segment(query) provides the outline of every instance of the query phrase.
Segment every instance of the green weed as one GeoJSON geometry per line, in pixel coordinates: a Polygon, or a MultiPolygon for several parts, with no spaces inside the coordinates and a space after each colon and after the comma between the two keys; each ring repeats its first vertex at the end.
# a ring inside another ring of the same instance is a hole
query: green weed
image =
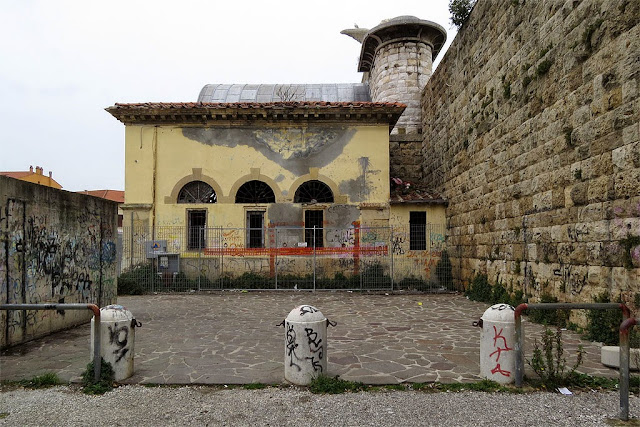
{"type": "Polygon", "coordinates": [[[254,390],[263,389],[268,387],[268,385],[261,383],[249,383],[251,384],[247,384],[243,385],[243,388],[249,390],[254,390]]]}
{"type": "Polygon", "coordinates": [[[539,376],[543,386],[548,389],[552,390],[562,386],[571,385],[573,376],[577,368],[582,364],[584,351],[581,345],[579,348],[576,363],[567,371],[566,359],[562,342],[562,333],[559,326],[555,333],[546,327],[541,338],[542,349],[538,344],[537,339],[534,343],[534,349],[532,359],[527,361],[537,375],[539,376]]]}
{"type": "Polygon", "coordinates": [[[107,362],[101,357],[101,374],[99,380],[95,382],[94,375],[94,362],[89,363],[82,375],[83,392],[86,394],[93,394],[91,395],[103,394],[113,389],[113,385],[115,374],[111,364],[107,362]]]}
{"type": "Polygon", "coordinates": [[[367,387],[362,383],[343,380],[338,377],[340,376],[331,377],[324,375],[320,375],[313,379],[309,387],[310,391],[315,394],[338,394],[346,392],[356,392],[366,390],[367,387]]]}
{"type": "Polygon", "coordinates": [[[62,384],[62,382],[56,373],[49,372],[38,376],[34,376],[32,379],[20,381],[19,384],[23,386],[23,387],[37,389],[42,388],[46,388],[62,384]]]}

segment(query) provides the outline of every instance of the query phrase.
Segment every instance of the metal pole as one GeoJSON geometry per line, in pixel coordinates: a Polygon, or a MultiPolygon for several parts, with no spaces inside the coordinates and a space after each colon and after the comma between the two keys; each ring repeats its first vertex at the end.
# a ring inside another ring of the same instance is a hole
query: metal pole
{"type": "Polygon", "coordinates": [[[223,289],[224,287],[224,235],[224,231],[221,225],[220,228],[220,251],[221,255],[220,270],[220,288],[223,289]]]}
{"type": "Polygon", "coordinates": [[[316,227],[314,224],[313,229],[313,289],[315,292],[316,288],[316,227]]]}
{"type": "Polygon", "coordinates": [[[202,266],[202,247],[203,249],[202,240],[202,232],[198,232],[198,241],[199,239],[198,248],[199,268],[198,281],[198,291],[201,291],[201,286],[202,266]]]}
{"type": "Polygon", "coordinates": [[[93,327],[94,337],[94,351],[93,355],[94,367],[94,380],[96,383],[100,381],[101,373],[101,347],[100,349],[101,341],[101,323],[100,310],[96,305],[91,305],[94,307],[87,307],[92,310],[94,314],[94,323],[93,327]]]}
{"type": "Polygon", "coordinates": [[[515,317],[515,331],[516,335],[515,348],[516,359],[515,368],[515,381],[516,387],[522,387],[524,370],[524,357],[523,353],[524,341],[524,336],[522,328],[521,312],[527,309],[527,304],[520,304],[515,310],[514,319],[515,317]]]}
{"type": "Polygon", "coordinates": [[[94,351],[93,355],[94,367],[94,378],[97,383],[99,381],[101,372],[100,337],[101,320],[100,315],[100,310],[98,306],[94,304],[82,304],[78,303],[56,304],[0,304],[0,310],[83,310],[87,309],[92,311],[94,315],[94,351]]]}
{"type": "Polygon", "coordinates": [[[632,327],[637,324],[638,319],[630,318],[623,321],[619,329],[620,337],[619,349],[620,349],[619,369],[620,373],[619,385],[620,389],[620,419],[624,421],[628,421],[629,411],[629,379],[630,351],[629,332],[632,327]]]}
{"type": "Polygon", "coordinates": [[[275,248],[271,249],[275,251],[275,255],[274,253],[275,259],[275,288],[277,291],[278,287],[278,228],[274,226],[273,231],[275,235],[274,241],[275,239],[275,248]]]}
{"type": "Polygon", "coordinates": [[[391,282],[391,289],[393,292],[394,284],[394,260],[392,247],[393,235],[393,226],[391,226],[390,229],[390,236],[388,248],[391,248],[390,253],[390,262],[391,282]]]}
{"type": "Polygon", "coordinates": [[[130,241],[129,258],[129,262],[128,266],[129,268],[133,266],[134,264],[133,260],[134,256],[133,254],[134,250],[134,226],[133,219],[134,217],[133,210],[130,214],[130,225],[129,229],[130,235],[130,241]]]}

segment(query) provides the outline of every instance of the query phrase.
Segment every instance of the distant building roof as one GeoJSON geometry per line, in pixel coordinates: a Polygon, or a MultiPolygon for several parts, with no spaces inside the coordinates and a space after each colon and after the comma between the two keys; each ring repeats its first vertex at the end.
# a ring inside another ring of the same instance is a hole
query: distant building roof
{"type": "Polygon", "coordinates": [[[203,87],[199,95],[198,102],[228,103],[247,102],[265,103],[295,101],[307,102],[312,101],[335,102],[371,102],[368,83],[345,83],[343,84],[208,84],[203,87]]]}
{"type": "Polygon", "coordinates": [[[121,190],[86,190],[82,191],[77,192],[79,193],[94,196],[113,201],[119,203],[124,203],[124,196],[125,192],[121,190]]]}
{"type": "Polygon", "coordinates": [[[21,179],[27,176],[32,175],[33,175],[33,172],[25,171],[0,171],[0,175],[7,176],[12,178],[21,179]]]}
{"type": "Polygon", "coordinates": [[[31,165],[29,171],[0,171],[0,175],[10,177],[16,179],[46,186],[58,189],[60,189],[63,187],[56,180],[52,178],[52,172],[50,171],[48,175],[44,175],[44,171],[42,167],[36,165],[35,170],[31,165]]]}

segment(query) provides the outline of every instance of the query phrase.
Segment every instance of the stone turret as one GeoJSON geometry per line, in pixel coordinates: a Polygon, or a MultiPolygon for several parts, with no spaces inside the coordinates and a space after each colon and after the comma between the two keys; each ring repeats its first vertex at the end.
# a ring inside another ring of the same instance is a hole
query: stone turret
{"type": "Polygon", "coordinates": [[[432,72],[432,63],[446,40],[446,31],[438,24],[411,16],[401,16],[385,21],[369,30],[359,28],[345,30],[341,33],[351,36],[362,43],[358,71],[365,72],[364,79],[369,82],[372,100],[376,102],[401,102],[406,104],[407,108],[394,129],[394,133],[401,134],[421,133],[421,93],[432,72]]]}
{"type": "Polygon", "coordinates": [[[422,170],[420,164],[422,139],[421,94],[432,72],[432,64],[446,40],[446,30],[436,23],[411,16],[401,16],[384,21],[370,30],[359,28],[344,30],[340,33],[350,36],[362,44],[359,61],[358,71],[364,72],[363,82],[369,83],[371,98],[373,102],[402,102],[408,106],[400,118],[390,136],[390,169],[392,176],[419,182],[422,178],[422,170]]]}

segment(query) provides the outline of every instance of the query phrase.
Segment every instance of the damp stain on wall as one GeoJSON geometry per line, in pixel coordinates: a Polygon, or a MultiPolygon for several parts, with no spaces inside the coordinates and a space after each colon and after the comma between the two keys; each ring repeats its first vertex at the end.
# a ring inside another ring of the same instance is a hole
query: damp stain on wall
{"type": "Polygon", "coordinates": [[[322,168],[327,166],[340,155],[356,133],[356,129],[340,126],[327,127],[323,126],[293,127],[266,126],[260,129],[242,128],[182,128],[182,133],[187,138],[211,146],[222,146],[231,148],[241,145],[253,148],[259,152],[268,159],[280,165],[285,169],[297,175],[307,174],[310,167],[322,168]]]}
{"type": "Polygon", "coordinates": [[[339,187],[341,193],[348,195],[351,202],[361,202],[366,200],[371,191],[369,184],[371,175],[376,175],[381,172],[378,170],[370,170],[369,157],[360,157],[358,160],[359,174],[357,178],[340,182],[339,187]]]}

